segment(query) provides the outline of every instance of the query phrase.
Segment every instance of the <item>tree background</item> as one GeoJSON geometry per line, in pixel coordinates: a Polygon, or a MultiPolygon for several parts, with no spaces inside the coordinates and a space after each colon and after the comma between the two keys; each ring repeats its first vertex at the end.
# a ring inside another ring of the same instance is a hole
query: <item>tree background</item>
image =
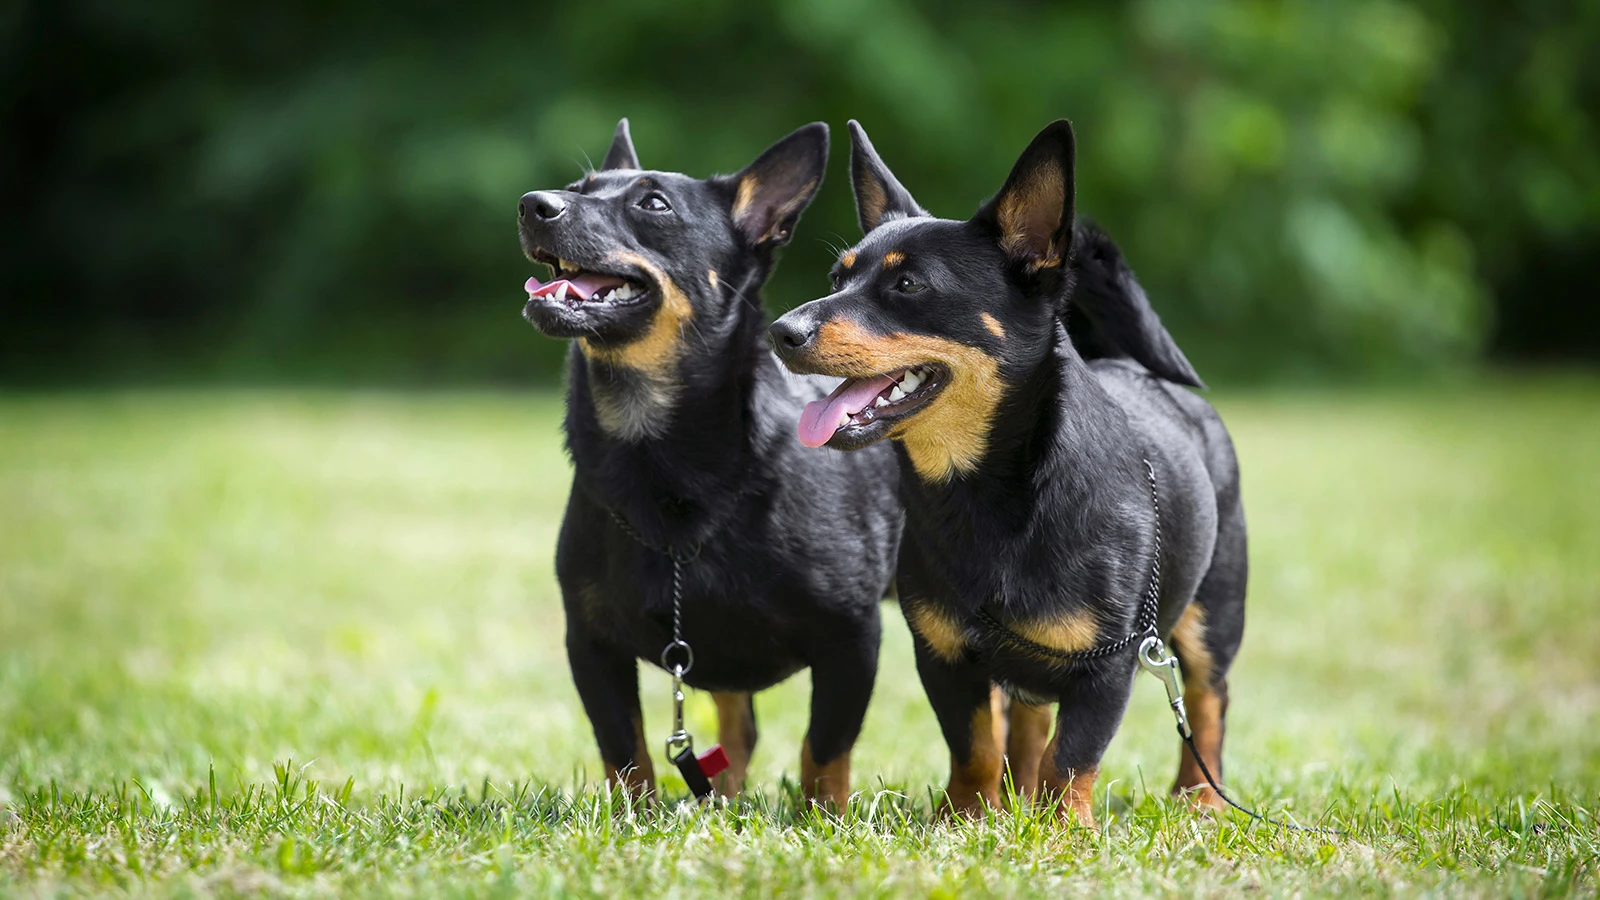
{"type": "Polygon", "coordinates": [[[1487,361],[1600,358],[1600,62],[1600,3],[1364,0],[1343,3],[1188,0],[1056,4],[811,0],[538,4],[321,2],[225,4],[195,0],[16,0],[0,9],[0,322],[0,381],[13,384],[213,382],[534,383],[555,378],[562,345],[539,336],[518,318],[528,273],[514,237],[515,202],[525,190],[562,185],[604,152],[616,118],[628,115],[645,166],[704,174],[736,170],[788,130],[817,119],[835,127],[829,177],[766,293],[774,311],[822,293],[833,249],[855,241],[843,123],[855,116],[920,202],[938,214],[964,217],[996,189],[1028,138],[1054,117],[1073,118],[1079,137],[1079,205],[1121,243],[1161,313],[1210,381],[1409,377],[1455,371],[1487,361]]]}

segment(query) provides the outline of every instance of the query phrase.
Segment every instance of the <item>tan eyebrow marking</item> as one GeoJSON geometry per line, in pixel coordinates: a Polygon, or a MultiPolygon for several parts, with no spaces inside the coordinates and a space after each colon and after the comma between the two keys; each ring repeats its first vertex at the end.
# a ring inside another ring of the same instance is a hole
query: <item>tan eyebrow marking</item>
{"type": "Polygon", "coordinates": [[[857,255],[855,251],[847,251],[840,259],[840,263],[843,267],[848,268],[853,267],[857,259],[857,255]]]}
{"type": "Polygon", "coordinates": [[[883,267],[886,269],[896,266],[904,262],[905,256],[901,251],[891,251],[883,257],[883,267]]]}
{"type": "Polygon", "coordinates": [[[1004,339],[1005,335],[1005,330],[999,321],[993,316],[987,312],[983,312],[980,317],[985,327],[994,335],[998,338],[1004,339]]]}

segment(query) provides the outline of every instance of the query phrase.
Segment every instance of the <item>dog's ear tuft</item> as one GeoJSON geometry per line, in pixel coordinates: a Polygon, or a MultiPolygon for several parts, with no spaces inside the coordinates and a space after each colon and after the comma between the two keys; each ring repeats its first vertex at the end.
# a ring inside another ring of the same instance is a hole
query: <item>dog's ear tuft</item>
{"type": "Polygon", "coordinates": [[[860,224],[864,233],[871,232],[886,220],[927,215],[883,162],[859,123],[853,119],[848,122],[852,142],[851,175],[860,224]]]}
{"type": "Polygon", "coordinates": [[[617,124],[612,143],[601,166],[602,170],[624,169],[637,170],[641,167],[632,142],[628,120],[625,116],[617,124]]]}
{"type": "Polygon", "coordinates": [[[829,142],[829,131],[826,123],[814,122],[799,129],[771,146],[744,170],[725,179],[733,185],[734,197],[730,214],[737,229],[752,245],[779,246],[788,242],[801,215],[815,196],[825,175],[829,142]]]}
{"type": "Polygon", "coordinates": [[[1070,123],[1063,119],[1050,124],[1037,135],[1019,158],[1000,192],[980,209],[977,218],[988,222],[997,234],[1001,249],[1014,260],[1023,263],[1032,271],[1061,266],[1068,257],[1072,244],[1074,213],[1074,179],[1075,141],[1070,123]]]}

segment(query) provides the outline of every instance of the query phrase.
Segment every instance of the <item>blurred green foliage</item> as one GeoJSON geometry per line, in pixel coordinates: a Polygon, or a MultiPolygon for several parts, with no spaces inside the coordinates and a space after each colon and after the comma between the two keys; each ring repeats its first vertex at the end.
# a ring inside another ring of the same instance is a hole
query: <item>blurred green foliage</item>
{"type": "Polygon", "coordinates": [[[603,152],[616,118],[627,115],[645,165],[700,174],[737,169],[790,129],[817,118],[836,126],[830,177],[767,292],[775,309],[819,294],[833,250],[857,238],[845,170],[844,120],[858,117],[917,199],[940,215],[965,216],[993,191],[1031,135],[1054,117],[1073,118],[1079,135],[1079,210],[1100,220],[1121,243],[1180,342],[1211,380],[1428,371],[1474,361],[1491,345],[1516,355],[1595,354],[1600,316],[1589,296],[1600,265],[1599,3],[1358,0],[1346,3],[1177,0],[1075,4],[807,0],[590,3],[547,7],[467,2],[434,7],[353,2],[229,5],[187,0],[132,4],[101,0],[23,0],[0,9],[0,176],[8,211],[0,255],[8,327],[0,330],[0,377],[15,381],[119,377],[523,382],[551,376],[562,349],[520,322],[521,282],[531,270],[514,241],[514,204],[523,191],[565,183],[603,152]]]}

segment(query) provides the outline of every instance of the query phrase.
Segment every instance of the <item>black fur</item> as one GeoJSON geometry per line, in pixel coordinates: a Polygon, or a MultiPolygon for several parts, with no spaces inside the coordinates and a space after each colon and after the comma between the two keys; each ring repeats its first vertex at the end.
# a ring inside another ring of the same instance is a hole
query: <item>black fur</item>
{"type": "MultiPolygon", "coordinates": [[[[519,232],[525,252],[536,261],[570,260],[583,269],[623,276],[647,289],[638,302],[616,305],[566,304],[530,298],[526,316],[549,335],[585,339],[569,353],[566,434],[575,476],[556,552],[572,671],[606,764],[620,771],[639,764],[637,658],[656,665],[671,636],[671,562],[628,535],[612,516],[620,516],[649,544],[700,550],[684,568],[683,632],[696,657],[686,682],[708,690],[746,692],[764,689],[809,666],[814,676],[809,745],[813,760],[823,765],[849,751],[858,734],[875,678],[880,633],[879,604],[891,581],[903,518],[894,497],[896,463],[888,448],[861,455],[806,452],[794,438],[792,423],[802,405],[822,392],[816,384],[783,371],[764,345],[759,290],[823,176],[827,154],[827,126],[813,123],[778,143],[742,173],[706,179],[640,169],[624,119],[602,169],[560,191],[530,193],[523,201],[519,232]],[[658,318],[674,289],[686,298],[691,317],[660,330],[658,318]],[[643,427],[622,434],[604,409],[644,408],[643,427]],[[653,353],[639,366],[643,346],[668,346],[664,364],[653,353]],[[560,204],[561,213],[547,220],[533,209],[537,203],[560,204]]],[[[648,747],[666,734],[667,722],[659,717],[648,747]]],[[[666,715],[666,696],[651,711],[666,715]]]]}
{"type": "Polygon", "coordinates": [[[916,637],[919,670],[959,767],[970,755],[969,725],[992,680],[1029,702],[1059,702],[1054,764],[1059,773],[1093,771],[1121,720],[1136,669],[1132,651],[1090,664],[1065,665],[1006,645],[976,617],[981,605],[1018,627],[1086,614],[1105,643],[1130,632],[1151,572],[1157,526],[1143,459],[1154,465],[1160,500],[1161,556],[1160,631],[1167,634],[1192,602],[1203,608],[1204,643],[1177,647],[1192,672],[1210,671],[1210,684],[1196,686],[1226,696],[1225,676],[1242,636],[1247,553],[1237,465],[1228,433],[1209,403],[1178,385],[1200,385],[1109,238],[1073,215],[1073,132],[1064,120],[1045,129],[1022,155],[1001,193],[965,222],[928,217],[893,178],[854,122],[854,173],[866,236],[834,271],[835,292],[784,315],[770,330],[780,355],[794,370],[862,377],[872,365],[839,366],[824,325],[850,323],[890,353],[931,336],[977,352],[996,366],[1003,384],[978,454],[948,478],[930,477],[908,450],[907,431],[947,401],[959,354],[925,360],[939,367],[931,397],[899,416],[892,406],[871,423],[841,427],[831,446],[861,447],[890,436],[901,453],[906,529],[900,552],[899,589],[916,637]],[[909,614],[918,604],[960,630],[962,654],[941,653],[909,614]],[[1070,340],[1063,319],[1070,308],[1078,341],[1070,340]]]}

